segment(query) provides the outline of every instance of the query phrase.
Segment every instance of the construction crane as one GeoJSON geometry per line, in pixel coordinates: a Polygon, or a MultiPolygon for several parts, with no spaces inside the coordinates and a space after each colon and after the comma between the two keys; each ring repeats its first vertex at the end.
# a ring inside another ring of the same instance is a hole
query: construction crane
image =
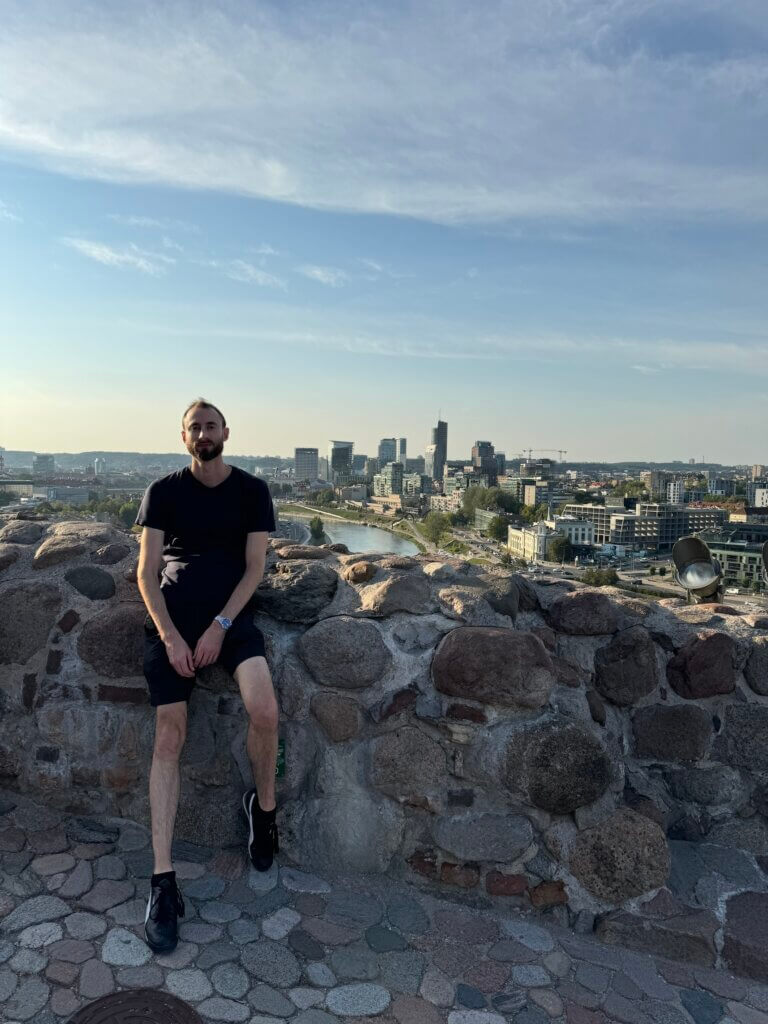
{"type": "Polygon", "coordinates": [[[567,450],[559,449],[535,449],[529,448],[527,449],[523,449],[523,454],[528,454],[529,461],[535,451],[537,453],[548,452],[552,453],[557,452],[559,456],[559,461],[563,461],[565,455],[567,455],[567,450]]]}

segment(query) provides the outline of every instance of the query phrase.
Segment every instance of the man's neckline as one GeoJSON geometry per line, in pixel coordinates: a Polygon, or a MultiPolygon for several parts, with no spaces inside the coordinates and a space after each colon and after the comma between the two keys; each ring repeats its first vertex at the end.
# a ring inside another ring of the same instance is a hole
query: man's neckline
{"type": "Polygon", "coordinates": [[[207,484],[205,483],[197,477],[189,466],[185,467],[190,476],[195,483],[207,490],[212,491],[226,483],[231,477],[234,469],[231,465],[227,465],[229,471],[225,477],[222,480],[215,484],[207,484]]]}

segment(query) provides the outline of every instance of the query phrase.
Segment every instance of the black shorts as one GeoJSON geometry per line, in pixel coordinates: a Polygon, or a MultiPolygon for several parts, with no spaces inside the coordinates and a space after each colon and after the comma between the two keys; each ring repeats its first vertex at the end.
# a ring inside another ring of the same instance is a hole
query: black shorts
{"type": "MultiPolygon", "coordinates": [[[[153,707],[181,701],[189,701],[197,678],[180,676],[170,664],[165,646],[158,633],[150,616],[146,617],[144,629],[145,633],[143,667],[150,694],[150,702],[153,707]]],[[[226,633],[217,662],[232,675],[241,663],[253,657],[265,657],[265,647],[263,635],[253,622],[250,614],[240,614],[226,633]]],[[[210,623],[199,625],[179,624],[174,622],[182,636],[193,652],[199,638],[210,623]]]]}

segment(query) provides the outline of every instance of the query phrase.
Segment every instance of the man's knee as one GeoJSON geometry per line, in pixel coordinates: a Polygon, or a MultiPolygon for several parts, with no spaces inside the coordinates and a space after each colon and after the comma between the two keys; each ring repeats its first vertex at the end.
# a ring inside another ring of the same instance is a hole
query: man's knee
{"type": "Polygon", "coordinates": [[[274,693],[250,699],[246,704],[246,708],[250,721],[254,728],[265,731],[277,729],[279,720],[279,709],[274,693]]]}
{"type": "Polygon", "coordinates": [[[177,760],[180,756],[186,737],[186,711],[179,713],[163,713],[159,707],[157,717],[155,735],[154,754],[163,760],[177,760]]]}

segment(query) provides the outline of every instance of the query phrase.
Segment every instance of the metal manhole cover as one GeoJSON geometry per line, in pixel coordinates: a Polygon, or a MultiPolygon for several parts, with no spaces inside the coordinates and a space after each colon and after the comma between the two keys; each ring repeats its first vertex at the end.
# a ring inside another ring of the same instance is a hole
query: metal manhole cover
{"type": "Polygon", "coordinates": [[[69,1024],[202,1024],[201,1019],[194,1009],[179,999],[167,993],[149,989],[140,989],[135,991],[115,993],[101,998],[83,1008],[70,1018],[69,1024]]]}

